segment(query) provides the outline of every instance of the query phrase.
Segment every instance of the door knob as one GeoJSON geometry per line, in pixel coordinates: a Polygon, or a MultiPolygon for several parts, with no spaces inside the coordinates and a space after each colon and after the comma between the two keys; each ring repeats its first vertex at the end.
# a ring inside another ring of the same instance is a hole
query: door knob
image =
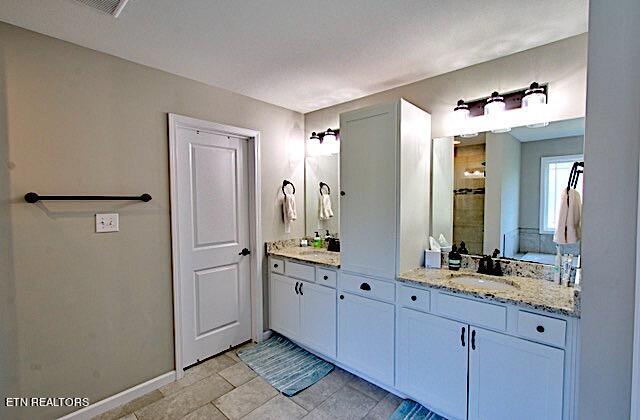
{"type": "Polygon", "coordinates": [[[251,253],[249,249],[247,248],[243,248],[241,252],[237,255],[240,255],[245,256],[250,254],[251,253]]]}

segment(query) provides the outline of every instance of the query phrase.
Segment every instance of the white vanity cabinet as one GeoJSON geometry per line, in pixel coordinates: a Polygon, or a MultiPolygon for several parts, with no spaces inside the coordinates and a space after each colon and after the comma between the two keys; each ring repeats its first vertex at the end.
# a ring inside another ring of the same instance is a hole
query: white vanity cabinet
{"type": "Polygon", "coordinates": [[[428,402],[430,407],[436,407],[442,415],[450,419],[466,419],[467,400],[468,325],[411,309],[401,308],[399,312],[399,336],[397,352],[397,376],[396,387],[403,392],[424,403],[428,402]]]}
{"type": "Polygon", "coordinates": [[[339,297],[338,310],[338,361],[388,386],[394,386],[394,333],[395,305],[342,291],[339,297]]]}
{"type": "Polygon", "coordinates": [[[427,288],[417,288],[399,285],[397,305],[398,309],[396,352],[396,389],[449,419],[490,420],[534,420],[541,419],[550,420],[575,419],[575,378],[577,331],[577,318],[548,316],[511,305],[491,303],[427,288]]]}
{"type": "Polygon", "coordinates": [[[300,314],[299,295],[297,289],[299,282],[295,279],[271,272],[269,290],[270,302],[270,328],[286,336],[294,339],[300,336],[300,314]]]}
{"type": "Polygon", "coordinates": [[[327,282],[328,286],[321,284],[316,284],[316,270],[322,270],[320,280],[335,274],[335,271],[290,261],[270,258],[269,290],[270,302],[269,308],[270,314],[270,328],[283,335],[306,346],[310,349],[331,358],[336,358],[336,290],[331,286],[331,282],[327,282]]]}
{"type": "Polygon", "coordinates": [[[340,134],[341,138],[340,165],[341,184],[340,213],[341,271],[383,278],[393,281],[397,272],[420,266],[429,233],[430,191],[431,118],[429,114],[404,100],[392,102],[340,114],[340,134]]]}
{"type": "Polygon", "coordinates": [[[335,357],[336,351],[336,291],[332,288],[312,283],[304,282],[301,287],[300,304],[300,341],[316,351],[331,357],[335,357]]]}
{"type": "Polygon", "coordinates": [[[564,350],[483,329],[472,327],[472,346],[469,351],[469,420],[489,419],[496,420],[527,419],[563,419],[564,350]]]}

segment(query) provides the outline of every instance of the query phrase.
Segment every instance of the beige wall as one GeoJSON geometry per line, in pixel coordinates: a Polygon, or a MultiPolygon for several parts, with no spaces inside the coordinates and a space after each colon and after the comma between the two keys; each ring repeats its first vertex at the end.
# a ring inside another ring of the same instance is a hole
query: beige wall
{"type": "MultiPolygon", "coordinates": [[[[1,299],[3,362],[6,331],[15,334],[20,393],[33,396],[87,396],[94,402],[174,369],[173,344],[167,114],[171,112],[231,125],[259,130],[262,134],[262,231],[264,241],[285,237],[277,195],[283,178],[291,179],[303,192],[303,118],[301,114],[21,29],[0,22],[0,151],[2,158],[0,181],[2,251],[0,293],[1,299]],[[64,194],[129,194],[150,193],[154,200],[147,204],[58,203],[26,204],[22,198],[27,191],[64,194]],[[120,213],[120,233],[95,235],[94,213],[113,210],[120,213]],[[15,306],[9,303],[15,287],[15,306]],[[15,317],[15,323],[6,320],[15,317]]],[[[49,409],[33,415],[52,417],[72,410],[67,409],[49,409]]],[[[304,219],[295,223],[289,238],[304,234],[304,219]]]]}
{"type": "Polygon", "coordinates": [[[334,128],[338,127],[340,113],[370,105],[395,100],[401,97],[431,113],[432,117],[432,134],[434,138],[458,134],[451,124],[451,112],[458,99],[463,98],[469,100],[487,96],[494,90],[505,92],[528,86],[532,81],[549,82],[549,104],[553,109],[550,120],[560,120],[581,117],[585,115],[587,48],[587,34],[577,36],[508,56],[382,92],[359,99],[305,114],[305,128],[306,138],[314,131],[324,131],[329,127],[334,128]]]}

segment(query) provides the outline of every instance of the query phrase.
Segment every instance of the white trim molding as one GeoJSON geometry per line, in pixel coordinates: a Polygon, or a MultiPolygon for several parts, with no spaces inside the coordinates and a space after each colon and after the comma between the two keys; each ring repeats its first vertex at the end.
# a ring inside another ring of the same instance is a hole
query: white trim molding
{"type": "Polygon", "coordinates": [[[171,371],[109,397],[62,417],[58,420],[87,420],[104,413],[114,408],[118,407],[174,381],[176,378],[176,371],[171,371]]]}
{"type": "Polygon", "coordinates": [[[176,376],[178,380],[184,376],[182,365],[182,324],[180,307],[181,301],[179,279],[180,268],[177,256],[179,251],[179,236],[177,214],[177,203],[174,199],[177,189],[175,174],[177,173],[176,146],[176,127],[183,127],[203,131],[210,131],[227,135],[239,136],[248,138],[249,144],[249,219],[251,257],[251,277],[250,281],[251,301],[251,335],[253,341],[258,342],[263,340],[263,282],[262,269],[264,249],[262,244],[261,181],[261,144],[259,131],[220,124],[175,114],[169,113],[169,147],[171,214],[171,223],[174,307],[174,327],[175,361],[176,376]]]}

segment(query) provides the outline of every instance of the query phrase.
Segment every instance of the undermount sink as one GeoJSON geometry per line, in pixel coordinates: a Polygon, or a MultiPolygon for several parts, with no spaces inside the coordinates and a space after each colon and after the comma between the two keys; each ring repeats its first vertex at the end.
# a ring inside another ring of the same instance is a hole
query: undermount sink
{"type": "Polygon", "coordinates": [[[324,256],[331,256],[333,253],[329,251],[322,249],[316,249],[312,250],[308,250],[300,252],[300,255],[305,256],[315,256],[319,257],[324,256]]]}
{"type": "Polygon", "coordinates": [[[514,284],[508,280],[496,279],[491,279],[484,276],[460,275],[452,275],[452,281],[460,285],[473,287],[478,289],[491,290],[518,290],[519,288],[514,284]]]}

